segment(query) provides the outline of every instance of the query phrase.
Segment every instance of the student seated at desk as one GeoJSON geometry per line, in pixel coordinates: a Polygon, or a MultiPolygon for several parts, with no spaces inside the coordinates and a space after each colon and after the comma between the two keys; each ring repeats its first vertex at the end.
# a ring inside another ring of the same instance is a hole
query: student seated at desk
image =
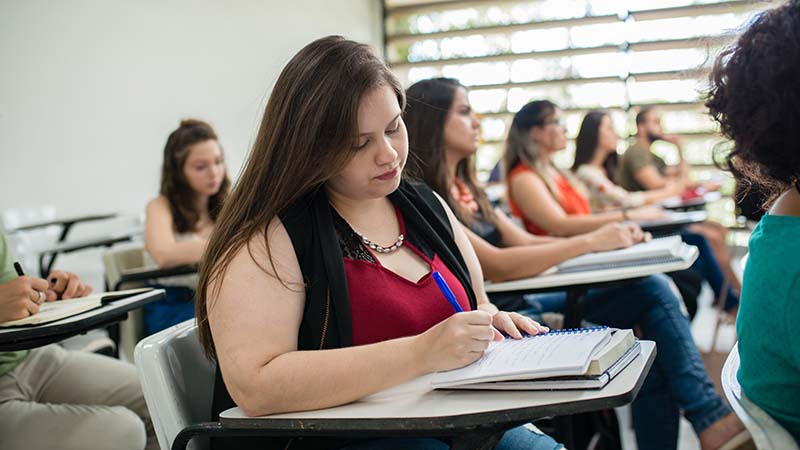
{"type": "MultiPolygon", "coordinates": [[[[427,187],[402,180],[409,145],[401,114],[405,102],[402,87],[384,63],[365,45],[333,35],[310,43],[291,59],[278,78],[266,108],[254,148],[239,180],[218,218],[199,277],[197,318],[201,340],[208,354],[219,361],[213,415],[236,404],[250,416],[291,411],[313,410],[344,404],[431,372],[461,367],[478,359],[500,330],[519,339],[521,330],[534,334],[548,330],[522,315],[498,311],[486,298],[480,268],[467,239],[446,205],[427,187]],[[434,270],[443,275],[465,312],[456,314],[433,279],[434,270]]],[[[447,449],[447,444],[437,439],[384,439],[379,442],[354,442],[343,439],[264,439],[251,443],[258,449],[337,449],[354,445],[359,449],[447,449]]],[[[497,448],[502,450],[562,448],[547,436],[520,426],[507,432],[497,448]]],[[[244,442],[235,439],[224,448],[244,448],[244,442]]],[[[224,442],[213,442],[213,448],[223,448],[224,442]]]]}
{"type": "MultiPolygon", "coordinates": [[[[626,190],[632,192],[645,192],[645,196],[652,192],[662,192],[670,187],[692,189],[701,187],[705,190],[719,190],[719,185],[709,182],[696,183],[689,179],[689,163],[684,159],[680,140],[677,136],[665,134],[662,128],[660,114],[657,109],[648,107],[640,110],[636,116],[637,133],[634,142],[621,157],[617,168],[610,167],[618,183],[626,190]],[[676,145],[680,163],[676,166],[668,166],[665,161],[652,152],[652,146],[658,139],[676,145]]],[[[730,254],[726,243],[727,229],[717,222],[705,221],[687,227],[692,233],[703,235],[710,245],[719,264],[738,293],[741,289],[738,278],[730,267],[730,254]]],[[[728,308],[738,305],[738,300],[728,296],[728,308]]]]}
{"type": "MultiPolygon", "coordinates": [[[[592,213],[588,199],[588,192],[585,186],[569,172],[558,169],[551,161],[552,155],[566,147],[566,130],[561,124],[560,111],[556,105],[546,100],[529,102],[516,113],[509,129],[504,156],[504,168],[508,185],[507,197],[513,214],[521,218],[527,230],[531,233],[570,236],[594,230],[605,224],[631,220],[645,220],[660,217],[664,212],[658,207],[645,207],[592,213]]],[[[698,247],[700,254],[693,267],[698,269],[719,293],[723,284],[721,276],[715,278],[703,272],[708,266],[716,264],[712,250],[701,236],[683,234],[685,242],[698,247]]],[[[731,308],[738,304],[738,299],[734,295],[725,306],[731,308]]]]}
{"type": "Polygon", "coordinates": [[[797,328],[800,321],[800,147],[800,37],[800,0],[791,0],[779,7],[761,13],[749,22],[749,26],[733,45],[721,53],[712,71],[710,96],[706,104],[725,136],[735,142],[726,162],[741,183],[753,183],[771,199],[772,206],[761,219],[750,237],[748,261],[745,268],[741,304],[737,317],[740,363],[738,378],[744,393],[790,432],[800,444],[800,339],[797,328]]]}
{"type": "MultiPolygon", "coordinates": [[[[155,264],[161,268],[168,268],[199,263],[219,212],[229,190],[230,182],[226,173],[223,153],[216,134],[209,124],[198,120],[186,119],[170,135],[165,146],[162,166],[160,195],[148,203],[146,211],[145,236],[145,248],[155,264]]],[[[191,318],[194,314],[194,292],[197,282],[196,274],[162,279],[157,287],[166,289],[166,299],[144,306],[145,329],[148,335],[191,318]]]]}
{"type": "MultiPolygon", "coordinates": [[[[479,123],[471,109],[466,89],[454,79],[440,78],[417,82],[406,91],[408,104],[403,117],[408,127],[411,158],[418,165],[417,174],[442,197],[462,223],[487,278],[494,280],[504,280],[535,276],[543,270],[587,251],[599,251],[628,246],[643,239],[643,232],[635,225],[616,223],[606,225],[595,231],[567,238],[553,238],[532,235],[516,226],[500,211],[491,209],[482,190],[478,188],[472,158],[477,150],[479,123]]],[[[679,303],[662,274],[616,287],[589,290],[584,308],[586,318],[595,323],[625,328],[640,327],[646,339],[656,340],[658,348],[656,361],[633,407],[635,429],[639,449],[674,449],[677,444],[679,410],[683,410],[698,432],[704,449],[715,449],[743,427],[716,393],[704,369],[690,332],[688,322],[680,312],[679,303]]],[[[562,309],[566,297],[562,294],[531,295],[530,301],[550,310],[562,309]]]]}
{"type": "MultiPolygon", "coordinates": [[[[0,352],[0,449],[24,449],[105,450],[109,449],[154,450],[158,448],[135,368],[118,360],[96,354],[64,350],[60,345],[48,345],[30,351],[0,352]]],[[[21,319],[37,313],[41,304],[46,301],[63,301],[91,293],[91,287],[85,284],[74,274],[57,270],[50,273],[46,279],[17,275],[4,235],[0,231],[0,322],[21,319]]]]}
{"type": "MultiPolygon", "coordinates": [[[[588,188],[591,211],[609,211],[637,207],[647,204],[652,204],[673,195],[681,193],[687,185],[685,180],[670,180],[665,187],[653,190],[631,192],[613,183],[607,174],[615,172],[617,156],[616,152],[618,137],[612,125],[611,117],[605,111],[591,111],[584,117],[576,140],[575,160],[572,169],[576,176],[588,188]]],[[[731,284],[726,291],[726,308],[730,309],[738,305],[738,292],[741,288],[738,279],[730,265],[731,256],[724,239],[725,230],[721,225],[713,222],[690,225],[682,234],[683,240],[702,249],[702,256],[694,267],[706,279],[716,295],[715,299],[719,299],[725,275],[731,284]],[[712,239],[706,239],[705,230],[722,228],[721,245],[711,245],[712,239]]]]}

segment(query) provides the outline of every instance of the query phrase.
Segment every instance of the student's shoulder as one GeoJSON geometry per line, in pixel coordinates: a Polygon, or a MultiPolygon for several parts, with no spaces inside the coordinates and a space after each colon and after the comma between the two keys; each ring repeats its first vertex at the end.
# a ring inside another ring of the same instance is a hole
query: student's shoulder
{"type": "Polygon", "coordinates": [[[146,206],[146,210],[149,212],[154,211],[152,212],[159,211],[165,211],[169,212],[169,201],[165,196],[160,194],[147,202],[146,206]]]}
{"type": "Polygon", "coordinates": [[[256,274],[260,273],[274,276],[276,270],[280,277],[294,280],[298,278],[299,266],[293,247],[287,231],[280,219],[275,217],[264,230],[263,228],[253,234],[232,254],[230,269],[247,273],[256,274]]]}

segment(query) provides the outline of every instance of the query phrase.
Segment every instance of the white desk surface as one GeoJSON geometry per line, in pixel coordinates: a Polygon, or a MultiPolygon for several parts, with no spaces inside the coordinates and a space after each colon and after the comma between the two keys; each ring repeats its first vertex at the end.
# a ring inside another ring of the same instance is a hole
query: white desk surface
{"type": "Polygon", "coordinates": [[[17,340],[26,340],[43,338],[49,335],[56,334],[66,331],[70,332],[79,327],[82,322],[102,316],[110,317],[116,314],[121,314],[156,300],[164,295],[164,289],[154,289],[124,299],[114,300],[94,309],[55,321],[35,326],[23,327],[0,328],[0,342],[7,342],[17,340]]]}
{"type": "Polygon", "coordinates": [[[679,225],[703,222],[708,219],[708,212],[704,211],[689,211],[685,212],[675,211],[666,211],[666,218],[660,219],[636,222],[643,228],[647,228],[664,227],[674,225],[679,225]]]}
{"type": "Polygon", "coordinates": [[[112,233],[76,240],[72,240],[60,242],[50,247],[39,250],[39,254],[56,254],[69,251],[97,246],[102,246],[107,242],[139,236],[143,234],[143,229],[139,227],[112,233]]]}
{"type": "Polygon", "coordinates": [[[283,429],[322,426],[336,427],[338,422],[354,428],[396,427],[401,428],[411,421],[422,420],[429,425],[439,419],[449,423],[459,420],[458,426],[468,426],[467,421],[474,418],[477,425],[487,425],[487,412],[502,421],[527,420],[558,414],[558,407],[573,409],[564,414],[576,413],[583,406],[587,410],[604,409],[613,405],[598,405],[599,402],[617,403],[612,406],[619,406],[630,402],[641,384],[643,373],[655,356],[655,343],[651,341],[641,341],[641,353],[616,377],[600,390],[542,391],[489,391],[443,390],[429,391],[423,394],[408,394],[380,400],[360,401],[341,406],[321,410],[270,415],[252,418],[247,416],[237,407],[224,411],[219,417],[225,428],[268,428],[283,429]]]}
{"type": "Polygon", "coordinates": [[[668,198],[662,201],[661,204],[664,208],[676,208],[697,206],[716,201],[722,199],[721,193],[717,191],[706,193],[702,196],[684,201],[680,196],[676,196],[668,198]]]}
{"type": "Polygon", "coordinates": [[[659,273],[665,273],[687,269],[695,262],[699,253],[696,247],[689,245],[690,250],[682,261],[657,264],[651,264],[632,267],[625,267],[584,272],[558,273],[543,275],[512,281],[494,283],[488,282],[484,285],[487,293],[528,290],[599,283],[644,277],[659,273]]]}

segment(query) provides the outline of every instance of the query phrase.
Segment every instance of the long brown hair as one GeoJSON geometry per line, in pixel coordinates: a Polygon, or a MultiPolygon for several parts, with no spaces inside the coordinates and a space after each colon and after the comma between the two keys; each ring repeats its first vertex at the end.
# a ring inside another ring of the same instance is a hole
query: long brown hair
{"type": "MultiPolygon", "coordinates": [[[[575,158],[571,170],[575,173],[581,165],[590,163],[593,159],[599,143],[599,131],[603,118],[608,117],[610,121],[611,118],[607,111],[598,110],[591,111],[585,115],[575,141],[575,158]]],[[[608,178],[613,181],[618,163],[618,156],[616,152],[611,152],[603,162],[603,168],[608,178]]]]}
{"type": "MultiPolygon", "coordinates": [[[[217,135],[208,123],[194,119],[185,119],[180,122],[179,127],[170,134],[164,147],[161,175],[160,192],[168,201],[174,225],[175,231],[181,233],[196,231],[195,227],[200,217],[200,212],[194,209],[194,198],[195,194],[185,177],[184,167],[190,153],[190,146],[210,140],[218,141],[217,135]]],[[[222,205],[230,190],[230,181],[226,172],[218,192],[210,197],[208,201],[209,216],[214,223],[219,215],[222,205]]]]}
{"type": "Polygon", "coordinates": [[[221,280],[234,255],[245,245],[253,258],[249,244],[251,237],[258,235],[264,238],[273,274],[277,274],[269,249],[267,229],[271,221],[300,197],[318,188],[342,170],[354,154],[358,135],[358,111],[361,99],[375,88],[386,86],[393,88],[402,109],[405,102],[401,85],[383,62],[366,45],[347,40],[340,36],[329,36],[312,42],[297,53],[284,68],[276,82],[264,113],[255,143],[236,186],[224,206],[211,237],[201,264],[196,300],[196,315],[200,340],[208,357],[215,358],[215,349],[208,322],[209,304],[218,293],[221,280]]]}
{"type": "MultiPolygon", "coordinates": [[[[530,167],[543,181],[555,199],[561,200],[561,194],[553,178],[545,168],[543,152],[536,143],[531,141],[529,136],[532,128],[545,126],[548,119],[555,114],[557,107],[554,103],[548,100],[536,100],[525,105],[515,114],[507,136],[503,160],[506,179],[510,173],[518,164],[522,163],[530,167]]],[[[570,172],[561,170],[552,163],[552,168],[558,172],[580,193],[586,195],[585,188],[570,172]]]]}
{"type": "MultiPolygon", "coordinates": [[[[453,182],[447,169],[444,140],[444,128],[449,111],[452,106],[457,89],[464,88],[457,80],[450,78],[435,78],[417,82],[406,90],[407,104],[403,117],[408,131],[409,141],[409,150],[413,157],[409,159],[409,170],[411,175],[425,182],[445,200],[461,222],[470,225],[476,220],[475,215],[463,208],[452,196],[451,189],[453,182]]],[[[470,190],[477,201],[480,215],[486,220],[493,222],[492,208],[483,190],[478,187],[473,158],[465,158],[456,165],[456,175],[470,190]]]]}

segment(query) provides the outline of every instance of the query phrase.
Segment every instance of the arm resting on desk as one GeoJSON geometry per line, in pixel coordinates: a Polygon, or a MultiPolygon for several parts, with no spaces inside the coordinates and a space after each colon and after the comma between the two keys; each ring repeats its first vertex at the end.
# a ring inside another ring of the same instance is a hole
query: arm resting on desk
{"type": "MultiPolygon", "coordinates": [[[[418,336],[391,340],[374,344],[332,350],[298,351],[297,342],[305,305],[302,274],[288,234],[277,218],[269,227],[269,247],[280,281],[276,276],[267,257],[266,244],[263,236],[253,237],[247,245],[237,251],[218,285],[212,285],[208,291],[208,317],[220,368],[230,394],[238,406],[250,416],[290,411],[312,410],[344,404],[440,368],[429,366],[431,357],[425,358],[421,354],[441,356],[436,362],[452,362],[453,358],[438,353],[430,341],[430,331],[418,336]]],[[[459,339],[441,339],[438,347],[454,347],[459,339]]],[[[492,321],[488,314],[478,312],[454,315],[468,318],[476,315],[486,317],[487,324],[492,321]]]]}
{"type": "Polygon", "coordinates": [[[203,238],[192,239],[178,242],[175,238],[173,229],[174,224],[167,200],[162,196],[160,196],[148,203],[146,210],[145,235],[145,248],[159,267],[165,268],[198,263],[201,259],[207,243],[207,239],[203,238]]]}
{"type": "Polygon", "coordinates": [[[541,178],[534,174],[526,172],[516,175],[511,182],[509,194],[520,208],[525,217],[552,235],[571,236],[592,231],[607,223],[617,222],[626,220],[622,212],[610,212],[586,215],[568,215],[554,198],[541,178]]]}
{"type": "Polygon", "coordinates": [[[578,236],[539,245],[528,245],[498,248],[492,245],[465,227],[463,227],[481,264],[485,279],[496,282],[524,278],[534,276],[568,259],[583,254],[592,250],[591,244],[585,235],[578,236]]]}

